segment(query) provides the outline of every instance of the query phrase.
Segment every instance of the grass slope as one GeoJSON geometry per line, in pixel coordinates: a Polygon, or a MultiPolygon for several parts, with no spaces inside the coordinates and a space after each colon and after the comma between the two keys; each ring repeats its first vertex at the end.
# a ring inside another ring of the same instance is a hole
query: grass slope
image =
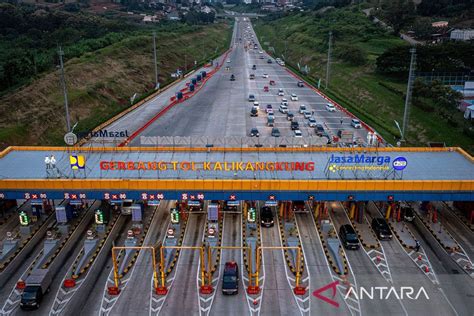
{"type": "MultiPolygon", "coordinates": [[[[69,105],[72,125],[79,121],[76,131],[88,131],[129,106],[132,94],[145,95],[154,88],[153,50],[151,33],[147,33],[135,34],[109,46],[67,61],[65,65],[65,70],[69,96],[69,105]]],[[[11,93],[0,97],[0,147],[11,145],[63,145],[63,136],[65,132],[65,118],[62,92],[59,79],[59,71],[46,74],[29,85],[11,93]]],[[[186,58],[188,71],[194,66],[194,60],[200,62],[227,49],[231,34],[231,26],[224,24],[217,24],[210,26],[193,27],[189,26],[177,27],[175,31],[157,33],[157,48],[159,63],[160,82],[162,86],[174,80],[169,76],[179,67],[184,67],[184,54],[186,58]]]]}
{"type": "MultiPolygon", "coordinates": [[[[346,107],[356,115],[378,130],[388,142],[395,143],[399,133],[395,125],[394,120],[402,124],[404,107],[404,94],[406,90],[406,81],[401,81],[380,75],[375,72],[375,59],[388,48],[403,44],[400,39],[387,33],[373,24],[360,12],[354,8],[333,9],[321,15],[314,13],[298,13],[273,20],[267,19],[258,19],[255,28],[261,43],[269,42],[264,48],[274,47],[277,56],[285,55],[288,64],[296,68],[297,63],[310,66],[309,81],[315,83],[322,77],[322,91],[346,107]],[[361,49],[367,61],[363,66],[355,66],[337,57],[347,46],[361,49]],[[329,89],[324,89],[325,85],[328,35],[329,30],[333,32],[333,49],[329,89]]],[[[452,146],[460,146],[474,153],[474,141],[461,132],[465,123],[461,112],[456,112],[455,119],[459,124],[459,128],[454,128],[434,113],[427,113],[418,108],[412,107],[408,135],[408,144],[425,146],[428,141],[440,141],[452,146]]]]}

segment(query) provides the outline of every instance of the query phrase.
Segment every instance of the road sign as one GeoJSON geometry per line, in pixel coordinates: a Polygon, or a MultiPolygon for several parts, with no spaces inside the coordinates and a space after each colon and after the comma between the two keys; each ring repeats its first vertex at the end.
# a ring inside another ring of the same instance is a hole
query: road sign
{"type": "Polygon", "coordinates": [[[100,225],[104,224],[104,216],[102,211],[101,210],[97,210],[95,214],[95,220],[96,224],[100,225]]]}
{"type": "Polygon", "coordinates": [[[29,225],[30,221],[30,219],[28,215],[29,214],[27,214],[23,211],[22,210],[19,214],[20,225],[25,226],[29,225]]]}
{"type": "Polygon", "coordinates": [[[174,230],[173,228],[169,228],[167,231],[167,237],[169,238],[173,238],[174,236],[174,230]]]}
{"type": "Polygon", "coordinates": [[[133,231],[132,230],[128,230],[127,233],[127,238],[133,238],[134,236],[133,231]]]}
{"type": "Polygon", "coordinates": [[[180,216],[179,211],[175,208],[174,208],[170,210],[171,214],[171,223],[175,224],[179,224],[180,220],[180,216]]]}
{"type": "Polygon", "coordinates": [[[254,208],[250,208],[248,212],[247,217],[248,222],[253,223],[256,221],[256,210],[254,208]]]}
{"type": "Polygon", "coordinates": [[[77,143],[78,139],[76,135],[74,133],[70,132],[69,132],[64,135],[64,141],[67,145],[72,146],[77,143]]]}

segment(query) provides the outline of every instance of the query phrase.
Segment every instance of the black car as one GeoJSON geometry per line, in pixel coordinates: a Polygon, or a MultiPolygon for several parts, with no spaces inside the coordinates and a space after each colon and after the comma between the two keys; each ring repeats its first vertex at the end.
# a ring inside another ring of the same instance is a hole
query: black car
{"type": "Polygon", "coordinates": [[[346,225],[342,225],[339,232],[340,238],[343,245],[346,249],[353,249],[357,250],[360,246],[358,238],[356,233],[351,225],[347,224],[346,225]]]}
{"type": "Polygon", "coordinates": [[[252,108],[252,110],[250,112],[250,116],[253,117],[257,117],[258,115],[258,110],[254,108],[252,108]]]}
{"type": "Polygon", "coordinates": [[[232,261],[233,262],[226,262],[224,268],[222,288],[222,293],[227,295],[230,294],[236,294],[238,293],[239,283],[239,270],[238,266],[236,262],[232,261]]]}
{"type": "Polygon", "coordinates": [[[267,63],[269,64],[272,64],[273,60],[272,62],[272,59],[268,58],[270,59],[267,59],[267,63]]]}
{"type": "Polygon", "coordinates": [[[293,201],[293,211],[301,211],[299,212],[305,211],[305,202],[301,200],[297,201],[293,201]]]}
{"type": "Polygon", "coordinates": [[[300,87],[304,87],[304,85],[303,81],[298,81],[297,86],[300,87]]]}
{"type": "Polygon", "coordinates": [[[280,132],[278,128],[272,128],[271,136],[276,137],[280,137],[280,132]]]}
{"type": "Polygon", "coordinates": [[[295,130],[299,129],[299,125],[297,121],[292,121],[291,124],[291,130],[295,130]]]}
{"type": "Polygon", "coordinates": [[[253,65],[252,68],[252,70],[256,70],[256,65],[253,65]]]}
{"type": "Polygon", "coordinates": [[[264,206],[266,207],[262,207],[260,211],[260,216],[261,226],[267,227],[271,227],[274,226],[274,220],[273,213],[270,207],[264,206]]]}
{"type": "Polygon", "coordinates": [[[288,112],[287,115],[287,120],[292,121],[293,121],[294,117],[294,114],[292,112],[288,112]]]}
{"type": "Polygon", "coordinates": [[[315,131],[316,135],[322,137],[325,133],[324,126],[323,128],[322,124],[316,124],[315,129],[315,131]]]}
{"type": "Polygon", "coordinates": [[[389,240],[392,238],[392,234],[388,225],[384,218],[373,218],[372,223],[372,228],[380,240],[389,240]]]}
{"type": "Polygon", "coordinates": [[[235,77],[233,73],[230,77],[230,81],[235,81],[235,77]]]}
{"type": "Polygon", "coordinates": [[[250,137],[255,137],[253,136],[258,137],[259,137],[259,132],[257,128],[252,128],[250,131],[250,137]]]}

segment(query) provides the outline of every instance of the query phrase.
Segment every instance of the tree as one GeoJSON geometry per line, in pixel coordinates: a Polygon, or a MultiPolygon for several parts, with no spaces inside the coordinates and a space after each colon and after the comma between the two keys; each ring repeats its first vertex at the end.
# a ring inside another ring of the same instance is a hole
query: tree
{"type": "Polygon", "coordinates": [[[356,66],[363,65],[367,63],[367,60],[365,52],[360,48],[352,45],[344,44],[339,44],[337,48],[336,49],[336,56],[349,63],[356,66]]]}
{"type": "Polygon", "coordinates": [[[418,38],[423,39],[429,39],[434,32],[434,29],[431,24],[431,20],[428,18],[418,18],[414,23],[411,28],[411,30],[415,32],[415,36],[418,38]]]}
{"type": "Polygon", "coordinates": [[[395,33],[398,34],[403,27],[414,18],[415,14],[415,6],[412,0],[384,0],[382,7],[384,11],[384,20],[388,22],[393,28],[395,33]]]}

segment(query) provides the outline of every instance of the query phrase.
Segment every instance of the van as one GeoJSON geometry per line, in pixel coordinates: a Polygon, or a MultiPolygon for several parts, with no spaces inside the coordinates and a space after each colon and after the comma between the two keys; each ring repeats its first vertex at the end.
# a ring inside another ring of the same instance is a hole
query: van
{"type": "Polygon", "coordinates": [[[238,264],[234,261],[230,261],[232,262],[226,262],[224,268],[222,284],[222,293],[226,295],[231,295],[236,294],[238,293],[239,283],[239,271],[238,264]]]}
{"type": "Polygon", "coordinates": [[[351,126],[354,128],[359,129],[361,128],[361,124],[359,120],[357,119],[353,119],[355,118],[351,119],[351,126]]]}

